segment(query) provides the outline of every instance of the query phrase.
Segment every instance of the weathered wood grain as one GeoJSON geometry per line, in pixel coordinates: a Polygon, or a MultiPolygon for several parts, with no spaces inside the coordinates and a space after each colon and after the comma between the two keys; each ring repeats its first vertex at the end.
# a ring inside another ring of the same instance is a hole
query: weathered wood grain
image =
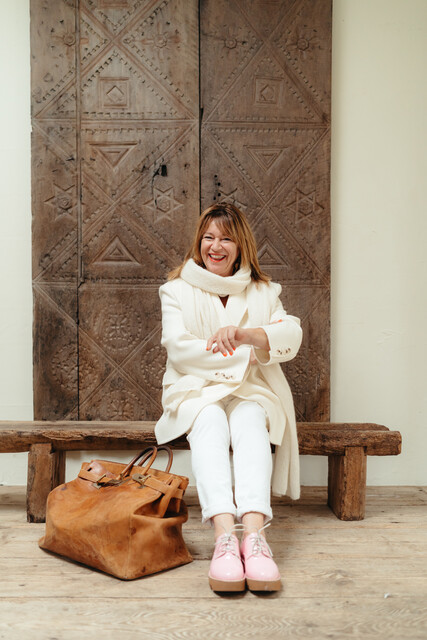
{"type": "Polygon", "coordinates": [[[325,488],[303,488],[304,504],[292,505],[275,500],[273,521],[267,533],[283,577],[283,590],[276,594],[260,596],[249,592],[221,597],[211,592],[206,578],[212,546],[212,530],[200,524],[200,513],[193,488],[187,492],[192,526],[184,528],[184,536],[197,557],[192,564],[143,579],[129,582],[121,581],[40,550],[36,542],[45,528],[40,524],[28,525],[25,520],[25,488],[0,487],[0,637],[29,637],[42,640],[52,637],[76,640],[83,638],[130,639],[146,636],[158,640],[182,640],[252,638],[338,640],[377,640],[384,637],[393,640],[424,640],[427,621],[427,579],[425,569],[427,557],[427,489],[417,487],[370,487],[365,521],[339,522],[321,502],[325,495],[325,488]],[[418,513],[416,529],[413,513],[418,513]],[[393,513],[397,522],[389,520],[393,513]],[[382,513],[388,517],[381,522],[382,513]]]}
{"type": "Polygon", "coordinates": [[[166,356],[160,345],[160,308],[157,292],[169,269],[180,262],[190,242],[200,209],[219,201],[232,201],[246,212],[257,236],[259,256],[263,268],[285,285],[282,297],[286,308],[301,317],[306,337],[298,359],[285,367],[295,396],[299,420],[329,419],[330,204],[329,190],[330,136],[331,0],[287,0],[263,3],[228,0],[178,0],[67,2],[31,0],[34,348],[34,403],[36,419],[157,419],[161,412],[161,380],[166,356]]]}
{"type": "Polygon", "coordinates": [[[33,281],[34,301],[34,406],[36,419],[154,419],[160,416],[161,381],[166,356],[160,345],[160,304],[157,291],[170,269],[180,262],[190,242],[199,213],[199,137],[198,4],[196,0],[160,0],[130,3],[126,0],[94,2],[31,0],[33,281]]]}
{"type": "MultiPolygon", "coordinates": [[[[366,455],[396,455],[400,453],[401,437],[399,432],[391,432],[383,425],[367,424],[298,423],[299,450],[301,454],[329,455],[329,495],[328,502],[335,514],[341,519],[356,520],[363,518],[366,484],[366,455]]],[[[21,451],[30,450],[32,446],[52,446],[52,457],[54,451],[63,452],[68,450],[129,449],[143,448],[156,443],[154,432],[154,422],[80,422],[76,421],[40,422],[0,422],[0,451],[21,451]]],[[[36,468],[37,458],[33,457],[30,461],[31,472],[28,484],[28,520],[33,521],[43,521],[44,513],[42,505],[46,505],[46,498],[59,474],[65,476],[65,457],[55,457],[55,473],[46,475],[46,464],[38,472],[36,468]],[[36,488],[31,485],[35,476],[38,480],[36,488]]],[[[188,448],[188,441],[183,435],[172,443],[175,448],[188,448]]]]}
{"type": "Polygon", "coordinates": [[[77,136],[77,51],[75,29],[75,1],[63,2],[33,0],[30,5],[31,12],[32,178],[32,198],[33,294],[34,298],[33,341],[34,414],[37,419],[71,416],[78,399],[78,359],[77,308],[79,215],[77,136]]]}
{"type": "MultiPolygon", "coordinates": [[[[334,525],[319,527],[319,532],[314,533],[316,519],[322,519],[323,514],[329,510],[324,504],[321,513],[315,509],[311,515],[311,529],[296,522],[288,528],[281,518],[277,515],[282,507],[274,509],[277,531],[269,531],[268,536],[275,558],[280,561],[303,556],[309,557],[314,561],[318,558],[325,557],[331,559],[335,557],[342,560],[349,555],[355,558],[376,557],[383,559],[393,557],[417,558],[422,566],[427,558],[425,522],[419,527],[388,526],[381,530],[380,526],[363,529],[348,529],[335,527],[334,525]],[[372,545],[372,538],[379,538],[383,544],[376,544],[374,553],[372,545]]],[[[0,529],[3,541],[0,550],[0,558],[5,559],[12,556],[28,558],[35,554],[30,544],[42,537],[44,530],[43,524],[31,525],[33,532],[22,526],[12,531],[4,523],[0,529]]],[[[183,529],[185,538],[191,552],[197,560],[209,560],[212,553],[212,532],[207,528],[201,529],[199,513],[197,519],[183,529]]],[[[45,555],[49,552],[39,551],[45,555]]]]}
{"type": "Polygon", "coordinates": [[[206,601],[200,597],[196,604],[192,598],[173,600],[161,597],[146,602],[142,597],[122,598],[109,598],[105,596],[97,600],[87,601],[81,597],[32,600],[24,597],[0,603],[1,629],[5,634],[15,632],[30,633],[35,640],[45,640],[52,627],[61,630],[61,637],[71,640],[79,640],[83,637],[92,639],[101,636],[107,640],[115,640],[118,628],[123,640],[132,640],[143,632],[154,640],[199,640],[205,636],[213,640],[240,638],[268,638],[272,640],[292,639],[341,640],[347,636],[357,639],[370,640],[387,637],[393,640],[425,640],[426,613],[423,598],[384,598],[384,593],[375,598],[330,599],[302,598],[290,598],[283,601],[278,598],[261,597],[248,593],[241,596],[206,601]]]}
{"type": "Polygon", "coordinates": [[[43,444],[31,444],[28,459],[27,494],[27,513],[29,522],[44,522],[46,511],[46,503],[49,492],[54,488],[65,481],[65,453],[62,451],[53,451],[52,444],[47,443],[43,444]]]}
{"type": "Polygon", "coordinates": [[[344,455],[330,455],[328,459],[328,504],[337,517],[342,520],[360,520],[364,518],[365,510],[365,494],[367,467],[366,460],[367,457],[363,447],[346,447],[344,455]]]}
{"type": "Polygon", "coordinates": [[[202,209],[214,202],[233,202],[246,213],[254,229],[262,268],[283,285],[282,298],[285,309],[301,318],[305,337],[297,358],[283,366],[294,396],[298,420],[329,420],[330,356],[330,155],[331,1],[327,0],[283,0],[279,2],[230,2],[226,0],[206,0],[200,4],[201,39],[200,43],[201,139],[201,195],[202,209]]]}
{"type": "MultiPolygon", "coordinates": [[[[397,577],[393,571],[393,564],[388,558],[384,563],[384,567],[379,572],[371,571],[372,558],[363,562],[360,558],[347,563],[340,557],[334,561],[329,558],[325,560],[318,559],[314,569],[311,561],[297,558],[276,561],[285,579],[285,589],[295,597],[316,597],[320,599],[358,597],[374,597],[381,593],[392,593],[394,597],[416,597],[427,585],[427,579],[420,575],[419,566],[402,572],[397,577]]],[[[69,581],[77,578],[90,583],[91,590],[86,592],[88,600],[98,600],[100,591],[108,588],[109,598],[118,598],[133,597],[135,590],[135,584],[110,580],[102,573],[95,575],[91,569],[81,566],[74,567],[60,558],[58,563],[50,567],[49,573],[46,567],[37,575],[20,572],[15,573],[10,563],[4,564],[0,562],[0,566],[8,571],[9,579],[0,585],[0,598],[15,598],[21,596],[23,587],[29,590],[34,598],[68,597],[69,592],[69,581]]],[[[161,574],[153,575],[148,583],[144,582],[139,585],[140,596],[148,601],[158,599],[160,592],[164,598],[179,600],[198,597],[200,593],[206,590],[206,565],[210,562],[209,558],[192,562],[185,571],[171,571],[167,582],[161,574]]]]}
{"type": "MultiPolygon", "coordinates": [[[[33,443],[49,442],[59,450],[132,449],[156,444],[154,433],[154,422],[146,421],[137,422],[93,421],[51,421],[22,422],[0,421],[0,451],[5,452],[27,451],[33,443]]],[[[390,431],[382,425],[368,424],[328,423],[297,423],[300,454],[309,455],[343,455],[347,447],[363,446],[367,455],[399,455],[401,446],[401,434],[396,431],[390,431]]],[[[172,442],[175,449],[188,449],[188,443],[184,436],[172,442]]]]}
{"type": "MultiPolygon", "coordinates": [[[[417,508],[421,507],[420,513],[421,523],[423,514],[427,519],[427,487],[413,486],[367,486],[367,495],[369,499],[366,505],[370,523],[375,518],[387,517],[395,514],[397,519],[404,509],[405,514],[417,513],[417,508]],[[383,510],[378,513],[380,504],[383,510]]],[[[292,506],[294,510],[291,513],[307,506],[322,508],[327,497],[327,486],[301,486],[301,498],[297,501],[293,501],[289,498],[272,496],[272,505],[292,506]]],[[[0,485],[0,514],[4,509],[25,507],[25,486],[8,486],[0,485]]],[[[196,488],[191,485],[186,492],[186,503],[192,506],[199,505],[196,488]]],[[[367,520],[344,525],[354,527],[365,527],[369,525],[367,520]]],[[[330,516],[329,511],[324,512],[330,516]]],[[[340,523],[335,523],[340,527],[340,523]]]]}

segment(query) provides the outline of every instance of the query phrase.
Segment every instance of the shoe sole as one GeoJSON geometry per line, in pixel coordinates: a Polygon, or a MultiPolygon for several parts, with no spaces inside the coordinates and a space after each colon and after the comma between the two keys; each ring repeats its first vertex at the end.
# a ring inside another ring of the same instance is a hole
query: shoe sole
{"type": "Polygon", "coordinates": [[[278,591],[282,589],[282,584],[280,579],[273,581],[263,581],[246,578],[246,582],[248,587],[251,591],[278,591]]]}
{"type": "Polygon", "coordinates": [[[209,585],[213,591],[224,592],[237,592],[245,590],[245,580],[244,578],[240,580],[234,581],[226,581],[215,579],[209,576],[209,585]]]}

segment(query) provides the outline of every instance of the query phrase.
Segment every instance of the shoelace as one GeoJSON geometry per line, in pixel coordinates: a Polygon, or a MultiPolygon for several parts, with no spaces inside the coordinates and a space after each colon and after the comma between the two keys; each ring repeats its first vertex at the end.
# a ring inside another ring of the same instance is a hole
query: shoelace
{"type": "Polygon", "coordinates": [[[236,545],[235,541],[233,540],[233,536],[236,532],[244,530],[244,525],[234,525],[228,532],[224,529],[225,533],[220,536],[217,540],[216,545],[217,545],[216,552],[217,555],[223,555],[228,552],[240,558],[240,554],[238,544],[236,545]]]}
{"type": "Polygon", "coordinates": [[[250,534],[253,543],[252,550],[248,557],[256,556],[262,554],[268,557],[272,558],[273,556],[271,549],[266,540],[261,534],[261,531],[271,525],[267,523],[254,534],[250,534]],[[255,535],[257,537],[252,537],[255,535]]]}

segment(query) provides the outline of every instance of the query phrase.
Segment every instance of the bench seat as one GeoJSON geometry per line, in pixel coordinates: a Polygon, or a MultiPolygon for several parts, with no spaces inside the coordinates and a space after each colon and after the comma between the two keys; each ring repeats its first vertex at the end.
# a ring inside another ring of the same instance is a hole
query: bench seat
{"type": "MultiPolygon", "coordinates": [[[[136,450],[156,443],[154,432],[154,422],[142,421],[117,422],[113,421],[25,421],[0,421],[0,452],[29,452],[27,487],[27,517],[29,522],[43,522],[45,518],[46,500],[48,493],[65,479],[65,451],[81,450],[136,450]]],[[[366,460],[368,455],[398,455],[401,451],[401,434],[397,431],[390,431],[386,426],[369,423],[347,423],[301,422],[297,424],[299,451],[301,455],[328,455],[328,504],[338,518],[344,520],[359,520],[364,518],[366,486],[366,460]]],[[[189,449],[184,435],[170,443],[174,449],[189,449]]]]}

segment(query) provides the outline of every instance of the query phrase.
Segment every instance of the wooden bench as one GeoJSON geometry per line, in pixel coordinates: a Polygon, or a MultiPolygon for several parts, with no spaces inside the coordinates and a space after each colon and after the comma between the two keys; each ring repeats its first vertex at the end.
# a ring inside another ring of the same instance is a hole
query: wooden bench
{"type": "MultiPolygon", "coordinates": [[[[0,421],[0,452],[18,452],[29,451],[27,489],[27,518],[29,522],[41,522],[45,521],[46,498],[51,489],[65,481],[65,452],[76,450],[136,450],[155,443],[154,422],[112,422],[46,421],[20,422],[0,421]]],[[[299,450],[301,455],[328,455],[328,505],[340,520],[360,520],[364,518],[366,486],[367,455],[398,455],[401,451],[401,434],[397,431],[391,431],[383,425],[371,424],[322,423],[298,423],[299,450]]],[[[174,449],[188,449],[188,443],[184,436],[172,442],[174,449]]]]}

